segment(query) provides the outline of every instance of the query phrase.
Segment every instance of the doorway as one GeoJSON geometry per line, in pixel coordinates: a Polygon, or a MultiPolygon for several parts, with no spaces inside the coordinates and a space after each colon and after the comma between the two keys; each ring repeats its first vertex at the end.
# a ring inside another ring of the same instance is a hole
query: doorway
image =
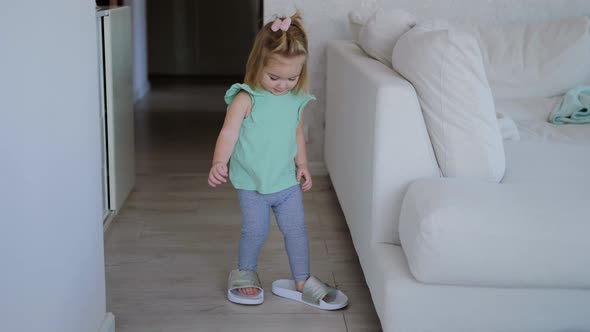
{"type": "Polygon", "coordinates": [[[145,11],[147,42],[147,75],[152,91],[136,104],[136,110],[143,111],[174,112],[191,112],[224,113],[226,109],[223,97],[230,84],[243,82],[247,59],[256,35],[263,23],[263,0],[226,0],[222,1],[186,0],[145,0],[145,11]]]}
{"type": "Polygon", "coordinates": [[[167,1],[150,0],[146,1],[148,44],[148,69],[150,81],[157,84],[161,82],[218,83],[226,83],[241,82],[244,75],[247,58],[255,37],[262,24],[262,9],[263,5],[261,0],[235,0],[213,1],[175,0],[167,1]]]}

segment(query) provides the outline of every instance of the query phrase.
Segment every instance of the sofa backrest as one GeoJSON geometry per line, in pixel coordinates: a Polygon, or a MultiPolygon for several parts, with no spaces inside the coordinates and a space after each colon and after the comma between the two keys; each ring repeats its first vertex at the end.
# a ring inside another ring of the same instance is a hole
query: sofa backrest
{"type": "Polygon", "coordinates": [[[510,6],[504,6],[498,1],[488,1],[470,0],[468,4],[463,1],[452,1],[459,8],[451,14],[441,9],[431,10],[450,1],[444,0],[439,1],[425,10],[408,4],[395,6],[396,0],[382,1],[380,6],[374,6],[373,13],[365,6],[349,12],[351,27],[358,30],[365,24],[366,36],[360,35],[357,40],[363,49],[371,56],[391,67],[390,55],[394,45],[388,45],[388,38],[399,38],[397,29],[392,29],[391,19],[404,21],[403,16],[393,14],[400,12],[412,17],[419,23],[432,18],[452,21],[454,25],[474,35],[479,43],[490,85],[496,99],[505,100],[534,97],[549,97],[563,94],[577,85],[590,85],[590,1],[583,3],[571,0],[552,0],[550,4],[543,0],[535,1],[534,6],[526,5],[524,1],[510,1],[510,6]],[[385,17],[380,21],[373,22],[374,29],[366,29],[379,12],[385,17]],[[465,10],[474,6],[479,10],[465,10]],[[384,13],[383,8],[389,8],[384,13]],[[386,60],[381,54],[386,55],[386,60]]]}
{"type": "Polygon", "coordinates": [[[579,16],[539,22],[511,22],[507,23],[455,22],[455,26],[475,36],[480,47],[488,80],[495,99],[514,99],[536,97],[549,97],[563,94],[568,90],[576,86],[590,83],[590,19],[585,16],[579,16]]]}

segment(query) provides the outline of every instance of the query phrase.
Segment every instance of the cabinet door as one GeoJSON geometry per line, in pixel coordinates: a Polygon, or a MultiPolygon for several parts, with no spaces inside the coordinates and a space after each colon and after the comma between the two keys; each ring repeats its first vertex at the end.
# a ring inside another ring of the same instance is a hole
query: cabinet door
{"type": "Polygon", "coordinates": [[[98,53],[99,91],[99,114],[101,138],[101,165],[102,187],[102,200],[103,222],[106,222],[107,218],[110,214],[109,201],[108,167],[107,146],[106,147],[107,139],[106,130],[107,126],[106,121],[106,110],[104,90],[104,73],[103,50],[103,33],[102,29],[103,25],[102,16],[97,18],[97,37],[99,42],[98,45],[98,53]]]}
{"type": "Polygon", "coordinates": [[[103,18],[105,89],[105,97],[107,124],[107,142],[109,177],[109,206],[112,211],[120,209],[135,183],[134,156],[134,129],[133,98],[132,65],[132,47],[131,14],[129,6],[110,10],[109,15],[103,18]]]}

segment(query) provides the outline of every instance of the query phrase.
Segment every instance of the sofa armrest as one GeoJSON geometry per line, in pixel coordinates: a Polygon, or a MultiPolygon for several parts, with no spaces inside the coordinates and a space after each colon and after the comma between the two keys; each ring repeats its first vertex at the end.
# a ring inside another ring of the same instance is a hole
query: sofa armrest
{"type": "Polygon", "coordinates": [[[369,57],[352,41],[331,41],[327,47],[327,99],[324,156],[327,167],[358,252],[358,246],[379,242],[399,244],[398,226],[400,210],[404,193],[409,183],[418,178],[441,176],[426,129],[417,97],[412,85],[387,66],[369,57]]]}

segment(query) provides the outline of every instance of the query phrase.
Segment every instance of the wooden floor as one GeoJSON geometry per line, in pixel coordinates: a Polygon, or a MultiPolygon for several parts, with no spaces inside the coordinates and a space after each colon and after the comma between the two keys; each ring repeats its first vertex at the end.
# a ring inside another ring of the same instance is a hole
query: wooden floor
{"type": "Polygon", "coordinates": [[[343,215],[328,177],[314,177],[314,188],[303,195],[309,236],[312,273],[329,284],[335,284],[349,296],[350,304],[346,309],[332,312],[323,311],[275,296],[270,292],[272,280],[291,277],[282,237],[273,217],[271,230],[259,259],[259,273],[265,292],[265,302],[258,306],[241,306],[226,300],[226,284],[228,272],[236,267],[240,232],[240,214],[235,191],[228,185],[215,189],[209,187],[206,181],[216,137],[223,121],[224,112],[167,111],[161,100],[156,100],[157,108],[144,102],[136,114],[136,186],[121,212],[115,219],[105,235],[105,249],[107,292],[107,310],[115,315],[117,332],[272,331],[302,331],[365,332],[381,330],[343,215]]]}

